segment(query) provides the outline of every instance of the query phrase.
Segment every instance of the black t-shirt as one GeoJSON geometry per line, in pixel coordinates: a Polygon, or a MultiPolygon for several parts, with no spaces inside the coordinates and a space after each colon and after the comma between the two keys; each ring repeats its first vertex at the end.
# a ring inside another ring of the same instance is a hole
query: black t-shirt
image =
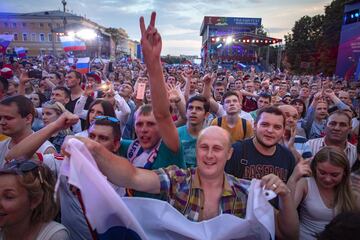
{"type": "MultiPolygon", "coordinates": [[[[77,101],[78,101],[80,97],[73,100],[70,100],[65,106],[65,107],[69,112],[74,113],[75,106],[77,101]]],[[[89,107],[93,100],[93,98],[92,97],[88,97],[85,104],[84,109],[87,110],[88,110],[89,107]]],[[[83,130],[85,126],[85,120],[81,119],[81,126],[83,130]]]]}
{"type": "Polygon", "coordinates": [[[291,175],[296,164],[295,159],[291,152],[283,146],[279,144],[276,145],[276,149],[275,153],[271,156],[266,156],[257,151],[253,142],[252,139],[247,139],[233,144],[234,151],[231,158],[227,163],[225,167],[226,172],[237,177],[250,180],[254,178],[259,179],[266,175],[272,173],[276,175],[286,183],[291,175]]]}

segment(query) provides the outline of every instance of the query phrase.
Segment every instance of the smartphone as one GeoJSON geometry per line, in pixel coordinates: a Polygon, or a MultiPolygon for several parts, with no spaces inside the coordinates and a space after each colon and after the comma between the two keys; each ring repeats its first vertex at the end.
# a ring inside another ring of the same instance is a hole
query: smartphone
{"type": "Polygon", "coordinates": [[[28,77],[31,78],[41,79],[42,77],[42,71],[40,70],[34,69],[32,69],[28,71],[28,77]]]}
{"type": "Polygon", "coordinates": [[[146,83],[138,83],[137,88],[137,90],[136,99],[143,100],[145,95],[146,83]]]}

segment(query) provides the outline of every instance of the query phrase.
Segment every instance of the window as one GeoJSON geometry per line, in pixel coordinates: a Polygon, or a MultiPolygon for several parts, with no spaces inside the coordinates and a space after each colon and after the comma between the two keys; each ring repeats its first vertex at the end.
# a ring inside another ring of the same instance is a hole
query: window
{"type": "Polygon", "coordinates": [[[39,36],[39,40],[42,42],[46,41],[45,40],[45,34],[44,33],[40,33],[39,36]]]}
{"type": "Polygon", "coordinates": [[[31,41],[36,41],[36,35],[37,34],[33,33],[31,35],[31,41]]]}
{"type": "Polygon", "coordinates": [[[28,41],[28,38],[27,33],[23,33],[22,35],[23,39],[23,41],[28,41]]]}
{"type": "Polygon", "coordinates": [[[51,41],[52,43],[53,39],[52,33],[48,33],[48,39],[50,43],[51,41]]]}
{"type": "Polygon", "coordinates": [[[52,23],[48,23],[48,27],[52,28],[50,27],[52,27],[52,23]]]}
{"type": "Polygon", "coordinates": [[[7,27],[9,26],[7,22],[4,22],[4,26],[7,27]]]}
{"type": "Polygon", "coordinates": [[[56,36],[56,41],[58,42],[62,41],[60,39],[60,35],[58,33],[56,36]]]}
{"type": "Polygon", "coordinates": [[[16,28],[17,24],[16,26],[16,23],[14,23],[12,24],[13,28],[16,28]]]}
{"type": "Polygon", "coordinates": [[[14,35],[14,41],[18,41],[18,34],[16,33],[12,34],[14,35]]]}
{"type": "Polygon", "coordinates": [[[25,27],[26,27],[26,23],[22,23],[22,26],[25,27]]]}
{"type": "Polygon", "coordinates": [[[42,23],[38,24],[41,26],[39,27],[44,27],[44,24],[42,23]]]}
{"type": "Polygon", "coordinates": [[[58,23],[56,25],[58,29],[60,27],[60,23],[58,23]]]}

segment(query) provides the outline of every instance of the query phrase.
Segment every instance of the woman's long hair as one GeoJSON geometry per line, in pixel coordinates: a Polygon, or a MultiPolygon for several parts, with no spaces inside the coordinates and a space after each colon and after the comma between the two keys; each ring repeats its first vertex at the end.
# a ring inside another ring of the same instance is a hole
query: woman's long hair
{"type": "Polygon", "coordinates": [[[354,196],[353,196],[350,184],[350,166],[349,161],[344,153],[341,149],[334,147],[330,147],[328,146],[321,149],[315,156],[311,163],[311,168],[314,178],[317,179],[316,170],[318,163],[328,162],[335,166],[340,167],[344,170],[343,177],[340,183],[336,186],[335,190],[335,194],[334,205],[335,213],[338,214],[342,212],[352,211],[356,209],[357,207],[354,196]]]}
{"type": "Polygon", "coordinates": [[[91,123],[89,119],[90,112],[94,105],[100,104],[102,107],[104,111],[104,116],[110,116],[116,118],[116,114],[115,113],[114,108],[111,103],[105,100],[101,99],[95,99],[90,105],[88,109],[88,114],[87,112],[85,127],[84,129],[87,130],[89,127],[91,123]]]}

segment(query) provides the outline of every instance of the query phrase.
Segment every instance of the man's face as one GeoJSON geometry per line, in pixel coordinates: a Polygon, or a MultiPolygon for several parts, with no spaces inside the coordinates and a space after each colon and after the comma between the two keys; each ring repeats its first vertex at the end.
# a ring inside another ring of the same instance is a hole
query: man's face
{"type": "Polygon", "coordinates": [[[53,83],[56,85],[58,85],[60,81],[56,76],[56,74],[48,74],[47,78],[53,83]]]}
{"type": "Polygon", "coordinates": [[[297,120],[298,122],[299,117],[297,109],[289,105],[283,105],[285,106],[281,106],[280,108],[284,114],[286,118],[285,119],[285,128],[288,130],[292,130],[290,129],[296,128],[297,120]]]}
{"type": "Polygon", "coordinates": [[[310,97],[309,96],[310,93],[309,88],[305,87],[304,87],[302,88],[301,88],[300,92],[300,96],[304,98],[310,97]]]}
{"type": "Polygon", "coordinates": [[[270,148],[278,143],[284,135],[283,116],[279,116],[274,114],[268,113],[267,114],[266,112],[261,114],[259,121],[255,124],[255,135],[256,139],[262,146],[270,148]]]}
{"type": "Polygon", "coordinates": [[[351,125],[347,116],[342,115],[334,113],[334,114],[330,115],[327,122],[325,129],[326,137],[324,138],[328,139],[333,142],[345,142],[347,141],[347,137],[351,130],[351,125]]]}
{"type": "Polygon", "coordinates": [[[224,110],[225,110],[227,115],[231,115],[238,114],[241,109],[240,101],[239,100],[237,96],[231,95],[224,99],[224,110]]]}
{"type": "Polygon", "coordinates": [[[188,123],[191,125],[197,125],[201,124],[202,125],[204,121],[207,116],[207,113],[205,113],[204,104],[203,102],[199,101],[194,101],[188,104],[188,105],[186,114],[188,123]]]}
{"type": "Polygon", "coordinates": [[[57,90],[53,90],[51,94],[51,100],[55,102],[59,102],[63,104],[64,105],[66,105],[69,101],[70,99],[67,97],[66,96],[65,92],[59,89],[55,89],[57,90]]]}
{"type": "Polygon", "coordinates": [[[118,81],[114,81],[113,84],[114,90],[118,92],[120,91],[121,83],[118,81]]]}
{"type": "Polygon", "coordinates": [[[248,93],[249,92],[253,93],[255,90],[254,83],[252,82],[248,82],[246,83],[245,84],[245,89],[248,93]]]}
{"type": "Polygon", "coordinates": [[[120,146],[119,141],[114,139],[113,128],[110,126],[102,125],[98,125],[94,124],[93,126],[89,128],[89,138],[99,143],[105,147],[108,150],[112,152],[116,152],[120,146]]]}
{"type": "Polygon", "coordinates": [[[349,93],[348,93],[344,91],[340,91],[338,96],[341,101],[348,105],[351,105],[352,104],[349,93]]]}
{"type": "Polygon", "coordinates": [[[258,102],[257,100],[257,105],[259,109],[270,106],[270,99],[268,98],[259,97],[258,102]]]}
{"type": "Polygon", "coordinates": [[[204,83],[199,81],[197,84],[197,89],[199,93],[202,93],[203,92],[204,84],[204,83]]]}
{"type": "Polygon", "coordinates": [[[216,178],[223,177],[225,165],[228,159],[230,159],[233,150],[231,146],[229,138],[224,131],[218,127],[209,127],[200,135],[197,141],[196,154],[198,169],[200,177],[203,177],[208,179],[212,179],[216,178]]]}
{"type": "Polygon", "coordinates": [[[328,106],[325,102],[321,102],[319,103],[318,103],[315,109],[315,118],[320,119],[326,119],[328,115],[328,106]]]}
{"type": "Polygon", "coordinates": [[[160,136],[157,123],[153,114],[152,113],[148,115],[138,114],[136,114],[135,119],[135,130],[136,134],[141,146],[145,149],[150,149],[156,145],[159,141],[161,137],[160,136]]]}
{"type": "Polygon", "coordinates": [[[235,89],[238,90],[242,90],[243,86],[242,81],[240,80],[236,80],[235,83],[235,89]]]}
{"type": "Polygon", "coordinates": [[[225,90],[224,86],[215,86],[214,90],[214,94],[215,100],[219,101],[221,100],[223,95],[225,91],[225,90]]]}
{"type": "Polygon", "coordinates": [[[190,81],[190,90],[191,92],[195,91],[197,85],[198,79],[196,78],[192,78],[190,81]]]}
{"type": "Polygon", "coordinates": [[[167,83],[174,85],[176,85],[176,81],[175,77],[171,76],[170,75],[167,79],[167,83]]]}
{"type": "Polygon", "coordinates": [[[354,89],[349,89],[348,92],[350,99],[354,99],[356,96],[356,90],[354,89]]]}
{"type": "Polygon", "coordinates": [[[80,80],[76,78],[76,76],[74,72],[69,72],[71,73],[68,73],[65,77],[66,86],[69,88],[73,88],[79,85],[80,84],[80,80]]]}
{"type": "Polygon", "coordinates": [[[291,87],[290,92],[291,96],[296,97],[300,94],[299,93],[297,87],[291,87]]]}
{"type": "Polygon", "coordinates": [[[21,116],[18,112],[18,108],[16,104],[12,102],[9,106],[0,104],[0,132],[10,137],[12,137],[22,133],[27,126],[31,126],[32,115],[31,117],[30,113],[27,117],[23,118],[21,116]]]}

